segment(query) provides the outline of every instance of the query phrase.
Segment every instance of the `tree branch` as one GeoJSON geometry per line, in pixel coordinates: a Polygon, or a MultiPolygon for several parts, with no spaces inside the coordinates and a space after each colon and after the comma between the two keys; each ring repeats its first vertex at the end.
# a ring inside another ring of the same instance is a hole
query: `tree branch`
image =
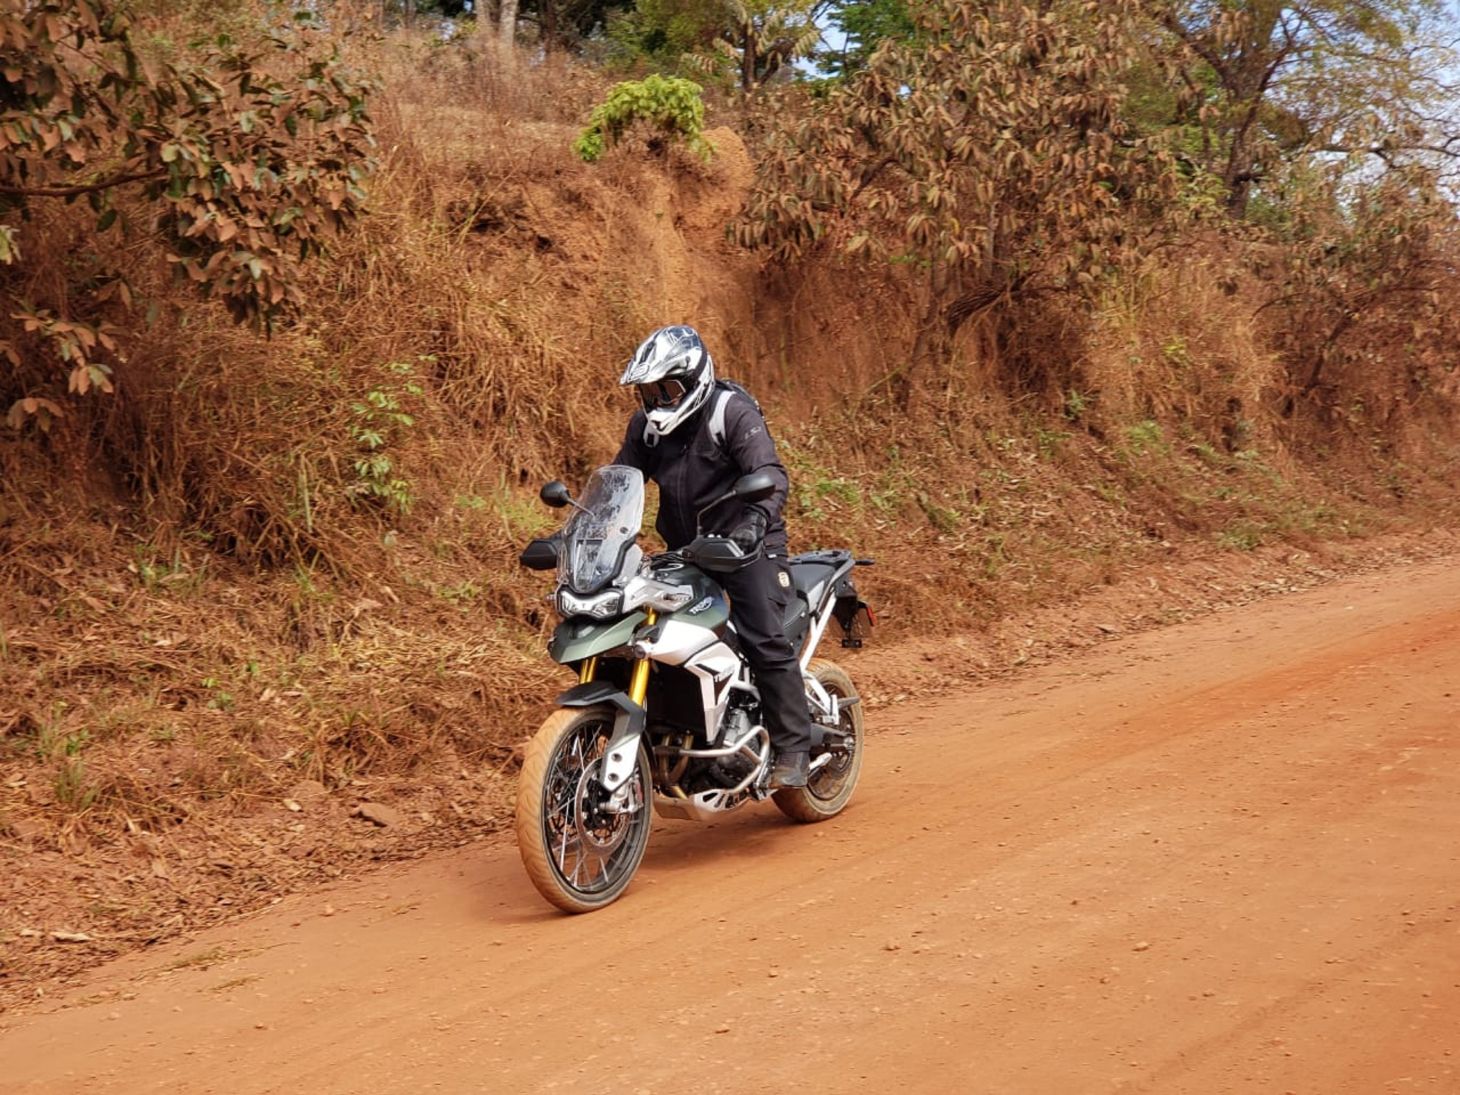
{"type": "Polygon", "coordinates": [[[1443,144],[1431,144],[1400,142],[1386,143],[1377,145],[1363,144],[1348,145],[1336,143],[1306,146],[1308,151],[1344,154],[1364,153],[1374,155],[1388,162],[1395,152],[1429,152],[1453,158],[1460,158],[1460,136],[1448,138],[1443,144]]]}
{"type": "Polygon", "coordinates": [[[119,176],[91,184],[80,184],[72,186],[42,187],[28,187],[0,184],[0,194],[7,194],[25,197],[75,197],[112,188],[134,182],[165,177],[169,173],[167,168],[158,168],[152,170],[119,176]]]}
{"type": "Polygon", "coordinates": [[[1223,57],[1198,35],[1185,27],[1173,12],[1165,11],[1158,14],[1159,21],[1201,59],[1205,61],[1216,72],[1224,84],[1230,77],[1230,68],[1223,57]]]}

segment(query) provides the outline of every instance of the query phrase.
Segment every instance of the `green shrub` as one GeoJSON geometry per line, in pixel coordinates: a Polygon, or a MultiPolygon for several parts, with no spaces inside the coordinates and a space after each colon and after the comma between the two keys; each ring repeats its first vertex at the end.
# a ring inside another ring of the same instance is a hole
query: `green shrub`
{"type": "MultiPolygon", "coordinates": [[[[384,384],[367,392],[363,401],[352,404],[350,435],[358,449],[354,462],[355,480],[346,488],[349,496],[369,499],[402,514],[408,513],[414,502],[411,483],[399,475],[396,459],[385,450],[402,439],[406,431],[415,425],[415,417],[406,410],[407,400],[412,401],[424,394],[421,385],[414,380],[414,367],[406,362],[391,362],[384,367],[394,376],[402,378],[399,382],[384,384]]],[[[421,358],[424,363],[434,359],[428,355],[421,358]]]]}
{"type": "Polygon", "coordinates": [[[712,149],[702,136],[704,109],[700,85],[686,79],[652,74],[641,81],[624,81],[611,88],[606,98],[592,113],[589,124],[574,144],[574,151],[586,162],[596,162],[607,148],[620,142],[635,123],[644,122],[655,132],[650,143],[680,141],[703,159],[709,159],[712,149]]]}

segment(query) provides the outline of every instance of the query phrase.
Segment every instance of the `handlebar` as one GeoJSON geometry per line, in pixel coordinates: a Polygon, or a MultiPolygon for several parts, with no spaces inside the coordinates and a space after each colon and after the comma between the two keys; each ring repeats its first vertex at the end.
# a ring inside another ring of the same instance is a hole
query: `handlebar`
{"type": "Polygon", "coordinates": [[[690,564],[712,573],[729,573],[741,570],[753,563],[761,554],[760,549],[750,553],[744,552],[737,543],[728,537],[716,535],[701,535],[677,551],[661,553],[656,559],[666,558],[690,564]]]}

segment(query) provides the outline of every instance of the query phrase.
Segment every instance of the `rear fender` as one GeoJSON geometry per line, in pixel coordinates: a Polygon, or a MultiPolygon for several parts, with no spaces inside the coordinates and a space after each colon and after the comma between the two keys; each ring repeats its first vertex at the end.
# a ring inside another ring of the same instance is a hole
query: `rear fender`
{"type": "MultiPolygon", "coordinates": [[[[874,621],[869,605],[859,596],[852,578],[851,569],[839,575],[834,588],[833,614],[842,631],[842,647],[860,648],[874,621]]],[[[867,565],[870,561],[859,560],[853,565],[867,565]]]]}
{"type": "Polygon", "coordinates": [[[586,707],[603,706],[615,709],[614,728],[605,753],[601,783],[608,792],[616,792],[630,776],[638,759],[639,743],[644,730],[646,716],[645,709],[612,683],[604,681],[580,684],[560,694],[555,702],[564,707],[586,707]]]}

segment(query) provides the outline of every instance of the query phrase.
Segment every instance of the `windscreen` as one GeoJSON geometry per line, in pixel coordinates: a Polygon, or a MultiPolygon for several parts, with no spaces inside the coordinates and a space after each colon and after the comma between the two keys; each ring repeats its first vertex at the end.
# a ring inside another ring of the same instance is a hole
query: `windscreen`
{"type": "Polygon", "coordinates": [[[636,469],[618,464],[598,468],[589,478],[579,501],[582,509],[575,509],[564,530],[564,550],[560,556],[558,580],[580,596],[593,593],[607,585],[616,577],[627,550],[635,542],[641,527],[644,505],[644,484],[642,474],[636,469]]]}

